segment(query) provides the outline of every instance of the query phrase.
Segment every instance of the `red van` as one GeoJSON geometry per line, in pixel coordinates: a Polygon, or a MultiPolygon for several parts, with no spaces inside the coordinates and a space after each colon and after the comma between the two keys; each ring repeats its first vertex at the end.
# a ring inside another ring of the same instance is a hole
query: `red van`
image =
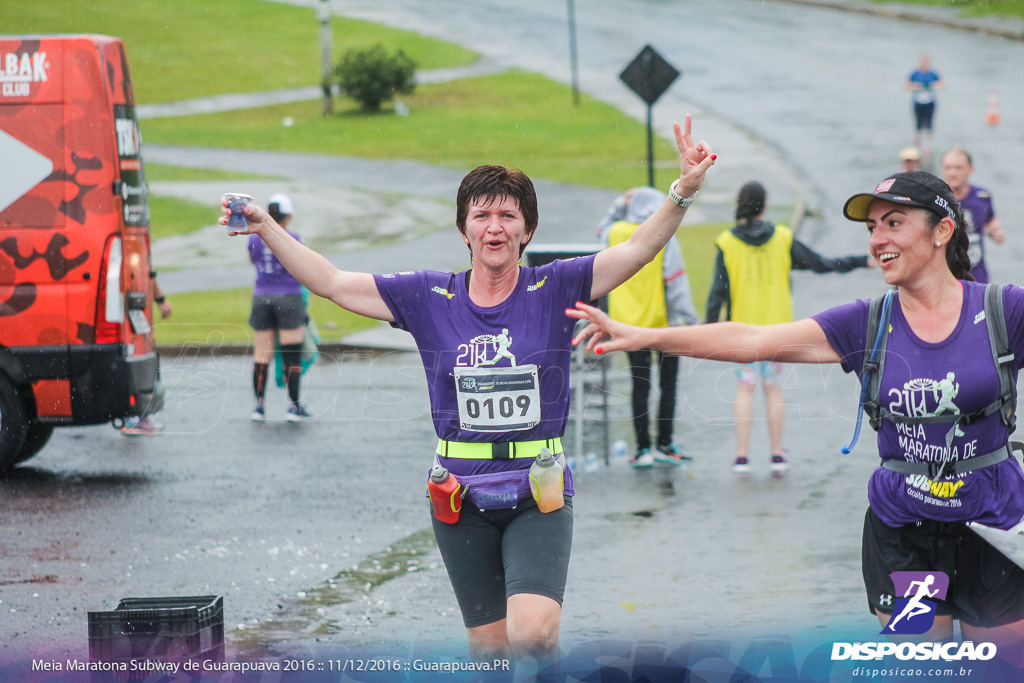
{"type": "Polygon", "coordinates": [[[98,424],[159,409],[158,361],[151,329],[151,279],[148,201],[131,80],[122,41],[99,35],[0,36],[0,474],[42,449],[56,426],[98,424]]]}

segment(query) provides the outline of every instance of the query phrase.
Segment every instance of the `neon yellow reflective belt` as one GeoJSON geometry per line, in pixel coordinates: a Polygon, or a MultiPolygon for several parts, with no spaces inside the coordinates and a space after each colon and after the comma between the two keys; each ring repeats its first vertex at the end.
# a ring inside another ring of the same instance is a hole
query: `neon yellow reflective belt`
{"type": "Polygon", "coordinates": [[[559,437],[554,439],[513,442],[490,442],[474,443],[439,440],[436,452],[440,457],[471,459],[493,459],[497,460],[519,458],[532,458],[538,456],[542,448],[547,447],[554,456],[564,451],[559,437]]]}

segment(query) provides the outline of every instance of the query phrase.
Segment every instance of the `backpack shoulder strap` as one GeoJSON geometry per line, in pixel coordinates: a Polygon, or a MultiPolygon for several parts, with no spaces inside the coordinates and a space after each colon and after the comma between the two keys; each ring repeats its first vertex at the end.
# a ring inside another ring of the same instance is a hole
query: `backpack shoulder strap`
{"type": "Polygon", "coordinates": [[[874,342],[880,322],[880,316],[884,295],[881,295],[871,300],[869,304],[864,354],[864,360],[867,361],[873,349],[874,342]]]}
{"type": "Polygon", "coordinates": [[[984,310],[992,357],[999,377],[1000,413],[1003,423],[1008,426],[1010,433],[1015,430],[1016,410],[1016,384],[1013,371],[1014,354],[1010,348],[1004,310],[1004,287],[991,283],[986,286],[984,310]]]}
{"type": "Polygon", "coordinates": [[[892,301],[896,290],[889,290],[884,294],[875,298],[870,302],[868,316],[862,376],[862,386],[864,410],[873,429],[877,431],[881,428],[883,416],[880,401],[880,380],[884,370],[892,301]]]}
{"type": "Polygon", "coordinates": [[[851,453],[858,440],[861,428],[863,414],[868,413],[872,428],[876,431],[880,429],[883,418],[879,400],[881,372],[884,368],[885,353],[892,302],[896,290],[889,290],[885,294],[870,301],[867,320],[863,363],[859,376],[861,386],[857,417],[854,433],[850,444],[842,447],[841,451],[845,454],[851,453]]]}

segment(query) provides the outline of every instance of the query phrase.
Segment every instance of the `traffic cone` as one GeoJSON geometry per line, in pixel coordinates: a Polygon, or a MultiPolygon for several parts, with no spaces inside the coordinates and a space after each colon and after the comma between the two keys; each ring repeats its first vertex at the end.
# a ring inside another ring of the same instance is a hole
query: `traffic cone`
{"type": "Polygon", "coordinates": [[[993,91],[988,94],[986,109],[986,122],[993,126],[999,124],[1000,117],[998,97],[997,92],[993,91]]]}

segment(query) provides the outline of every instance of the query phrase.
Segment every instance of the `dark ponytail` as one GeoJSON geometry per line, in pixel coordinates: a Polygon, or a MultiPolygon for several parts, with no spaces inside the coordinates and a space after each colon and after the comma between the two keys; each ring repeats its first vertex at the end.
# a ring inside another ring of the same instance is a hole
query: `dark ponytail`
{"type": "MultiPolygon", "coordinates": [[[[974,277],[971,273],[971,264],[968,252],[969,242],[963,210],[950,187],[941,179],[929,173],[918,171],[898,174],[929,188],[947,202],[954,214],[955,230],[946,246],[946,263],[954,277],[959,280],[974,281],[974,277]]],[[[935,228],[946,214],[928,210],[928,223],[931,228],[935,228]]]]}
{"type": "MultiPolygon", "coordinates": [[[[960,280],[975,281],[971,271],[972,267],[969,255],[969,238],[965,229],[961,210],[958,205],[956,209],[958,226],[946,248],[946,262],[954,276],[960,280]]],[[[937,225],[938,219],[934,223],[937,225]]]]}
{"type": "Polygon", "coordinates": [[[764,211],[766,203],[766,190],[761,184],[755,181],[751,181],[742,186],[737,197],[737,206],[735,212],[735,216],[738,221],[750,221],[758,216],[764,211]]]}

